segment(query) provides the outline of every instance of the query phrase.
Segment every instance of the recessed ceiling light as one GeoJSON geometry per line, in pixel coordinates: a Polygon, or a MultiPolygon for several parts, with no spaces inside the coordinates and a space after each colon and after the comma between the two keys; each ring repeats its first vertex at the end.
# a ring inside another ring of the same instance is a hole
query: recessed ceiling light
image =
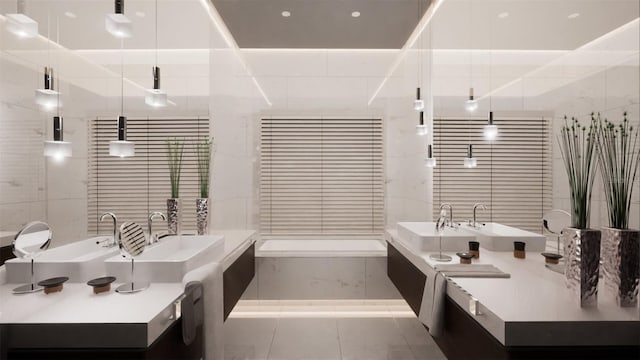
{"type": "Polygon", "coordinates": [[[68,17],[73,19],[77,18],[77,15],[74,13],[70,11],[68,11],[63,14],[68,17]]]}
{"type": "Polygon", "coordinates": [[[362,14],[358,11],[353,11],[351,14],[352,17],[357,18],[362,14]]]}
{"type": "Polygon", "coordinates": [[[506,12],[502,12],[498,14],[498,18],[503,19],[508,17],[509,15],[509,13],[505,11],[506,12]]]}
{"type": "Polygon", "coordinates": [[[569,19],[574,19],[580,16],[580,13],[573,13],[571,14],[570,14],[566,17],[569,19]]]}
{"type": "Polygon", "coordinates": [[[147,15],[145,13],[141,11],[138,11],[134,14],[137,16],[141,18],[143,18],[147,15]]]}
{"type": "Polygon", "coordinates": [[[288,11],[282,11],[281,15],[284,17],[290,17],[291,15],[292,14],[288,11]]]}

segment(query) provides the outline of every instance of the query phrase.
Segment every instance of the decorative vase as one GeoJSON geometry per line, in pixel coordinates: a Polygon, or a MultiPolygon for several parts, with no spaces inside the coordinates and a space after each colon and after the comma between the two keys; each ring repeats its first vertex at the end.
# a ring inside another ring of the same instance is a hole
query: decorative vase
{"type": "Polygon", "coordinates": [[[614,293],[616,301],[620,307],[637,307],[640,278],[640,230],[624,230],[606,227],[602,229],[602,240],[601,249],[605,286],[614,293]]]}
{"type": "Polygon", "coordinates": [[[196,198],[197,232],[198,235],[206,235],[208,232],[208,198],[196,198]]]}
{"type": "Polygon", "coordinates": [[[600,251],[601,231],[592,229],[565,228],[562,235],[565,247],[566,266],[565,271],[566,285],[578,295],[579,301],[581,307],[592,306],[597,306],[597,299],[599,272],[600,251]]]}
{"type": "Polygon", "coordinates": [[[172,235],[177,235],[181,234],[182,212],[182,204],[181,199],[177,198],[171,198],[167,200],[167,215],[168,233],[172,235]]]}

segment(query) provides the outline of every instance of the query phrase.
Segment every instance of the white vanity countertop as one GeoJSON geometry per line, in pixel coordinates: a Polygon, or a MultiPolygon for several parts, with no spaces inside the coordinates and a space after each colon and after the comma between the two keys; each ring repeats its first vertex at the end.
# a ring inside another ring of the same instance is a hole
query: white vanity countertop
{"type": "Polygon", "coordinates": [[[248,248],[256,241],[256,236],[257,232],[254,230],[216,230],[211,232],[212,235],[220,235],[224,236],[224,254],[222,258],[223,269],[225,270],[248,248]]]}
{"type": "Polygon", "coordinates": [[[129,294],[119,294],[114,291],[120,283],[113,283],[109,292],[95,295],[89,285],[78,283],[65,283],[63,291],[50,294],[46,294],[42,291],[36,293],[16,295],[11,292],[18,284],[6,284],[0,285],[0,324],[17,323],[147,323],[183,293],[184,289],[181,283],[152,283],[148,289],[137,293],[129,294]]]}
{"type": "Polygon", "coordinates": [[[12,335],[8,338],[9,347],[45,348],[49,347],[74,348],[72,347],[141,348],[149,346],[173,323],[174,301],[180,298],[184,290],[182,283],[152,283],[148,289],[134,294],[118,294],[114,289],[120,284],[114,283],[110,292],[95,295],[89,285],[78,283],[65,283],[63,291],[49,294],[42,292],[17,295],[11,293],[16,284],[0,284],[0,326],[8,326],[12,335]],[[32,336],[33,332],[30,326],[38,325],[38,336],[32,336]]]}
{"type": "MultiPolygon", "coordinates": [[[[640,311],[637,307],[631,308],[623,308],[616,305],[612,295],[600,284],[597,308],[581,308],[576,300],[577,295],[565,286],[564,275],[548,270],[544,264],[544,257],[536,252],[526,252],[526,259],[515,259],[512,252],[494,252],[481,248],[479,259],[474,259],[472,264],[491,264],[503,271],[510,274],[511,278],[448,278],[447,295],[499,340],[503,344],[509,346],[580,345],[575,341],[585,341],[585,336],[581,340],[576,331],[590,334],[587,339],[597,336],[609,345],[619,345],[630,342],[640,346],[640,335],[636,332],[640,327],[640,311]],[[477,299],[481,315],[473,315],[470,311],[469,299],[477,299]],[[628,334],[627,330],[633,330],[636,335],[628,334]]],[[[437,262],[429,258],[430,252],[417,252],[399,240],[394,230],[387,230],[387,239],[420,270],[429,276],[434,274],[433,266],[440,264],[459,264],[458,256],[454,253],[443,252],[453,258],[452,262],[445,263],[437,262]]]]}
{"type": "Polygon", "coordinates": [[[0,247],[11,246],[12,244],[17,231],[0,231],[0,247]]]}

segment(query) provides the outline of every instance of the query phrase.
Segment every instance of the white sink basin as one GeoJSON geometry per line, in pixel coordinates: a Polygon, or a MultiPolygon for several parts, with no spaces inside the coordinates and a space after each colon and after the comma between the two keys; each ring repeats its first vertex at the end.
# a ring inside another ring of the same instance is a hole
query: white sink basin
{"type": "MultiPolygon", "coordinates": [[[[112,237],[100,236],[49,249],[43,252],[35,258],[34,264],[35,280],[39,281],[49,278],[63,276],[69,277],[69,282],[84,282],[105,275],[104,260],[118,253],[118,247],[105,248],[95,242],[108,239],[110,242],[112,237]]],[[[31,281],[31,270],[30,259],[16,259],[6,261],[7,281],[11,283],[25,283],[31,281]]]]}
{"type": "Polygon", "coordinates": [[[525,251],[544,252],[546,245],[546,237],[542,235],[501,224],[495,223],[487,223],[479,228],[474,228],[467,224],[463,225],[465,231],[475,234],[478,242],[480,242],[480,246],[488,250],[495,251],[514,251],[513,241],[520,241],[526,244],[525,251]]]}
{"type": "MultiPolygon", "coordinates": [[[[207,236],[173,236],[162,238],[159,243],[149,247],[140,255],[135,258],[134,267],[134,281],[165,282],[180,282],[185,274],[191,270],[211,262],[221,261],[224,253],[224,237],[220,235],[209,235],[207,236]]],[[[131,259],[118,254],[104,261],[108,275],[117,277],[116,282],[126,282],[131,281],[131,259]]]]}
{"type": "Polygon", "coordinates": [[[457,229],[446,227],[441,235],[436,232],[436,224],[433,222],[399,222],[397,225],[398,235],[400,239],[411,246],[418,251],[439,251],[440,238],[442,235],[442,251],[468,251],[468,241],[475,241],[475,236],[467,232],[461,227],[457,229]]]}

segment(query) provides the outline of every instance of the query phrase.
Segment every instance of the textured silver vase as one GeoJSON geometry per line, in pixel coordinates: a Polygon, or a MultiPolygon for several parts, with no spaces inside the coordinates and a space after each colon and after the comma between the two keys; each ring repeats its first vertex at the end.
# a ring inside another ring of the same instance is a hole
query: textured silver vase
{"type": "Polygon", "coordinates": [[[623,230],[606,227],[602,229],[602,240],[601,249],[605,286],[614,293],[618,305],[624,307],[633,307],[637,306],[640,277],[640,230],[623,230]]]}
{"type": "Polygon", "coordinates": [[[578,297],[580,306],[597,306],[597,301],[599,270],[600,252],[601,230],[585,229],[565,228],[562,235],[565,247],[566,266],[565,273],[567,287],[573,290],[578,297]]]}
{"type": "Polygon", "coordinates": [[[177,198],[171,198],[167,200],[167,215],[168,233],[170,234],[177,235],[181,234],[182,214],[182,204],[181,199],[177,198]]]}
{"type": "Polygon", "coordinates": [[[196,212],[197,220],[197,235],[206,235],[208,232],[208,198],[198,198],[196,201],[197,214],[196,212]]]}

